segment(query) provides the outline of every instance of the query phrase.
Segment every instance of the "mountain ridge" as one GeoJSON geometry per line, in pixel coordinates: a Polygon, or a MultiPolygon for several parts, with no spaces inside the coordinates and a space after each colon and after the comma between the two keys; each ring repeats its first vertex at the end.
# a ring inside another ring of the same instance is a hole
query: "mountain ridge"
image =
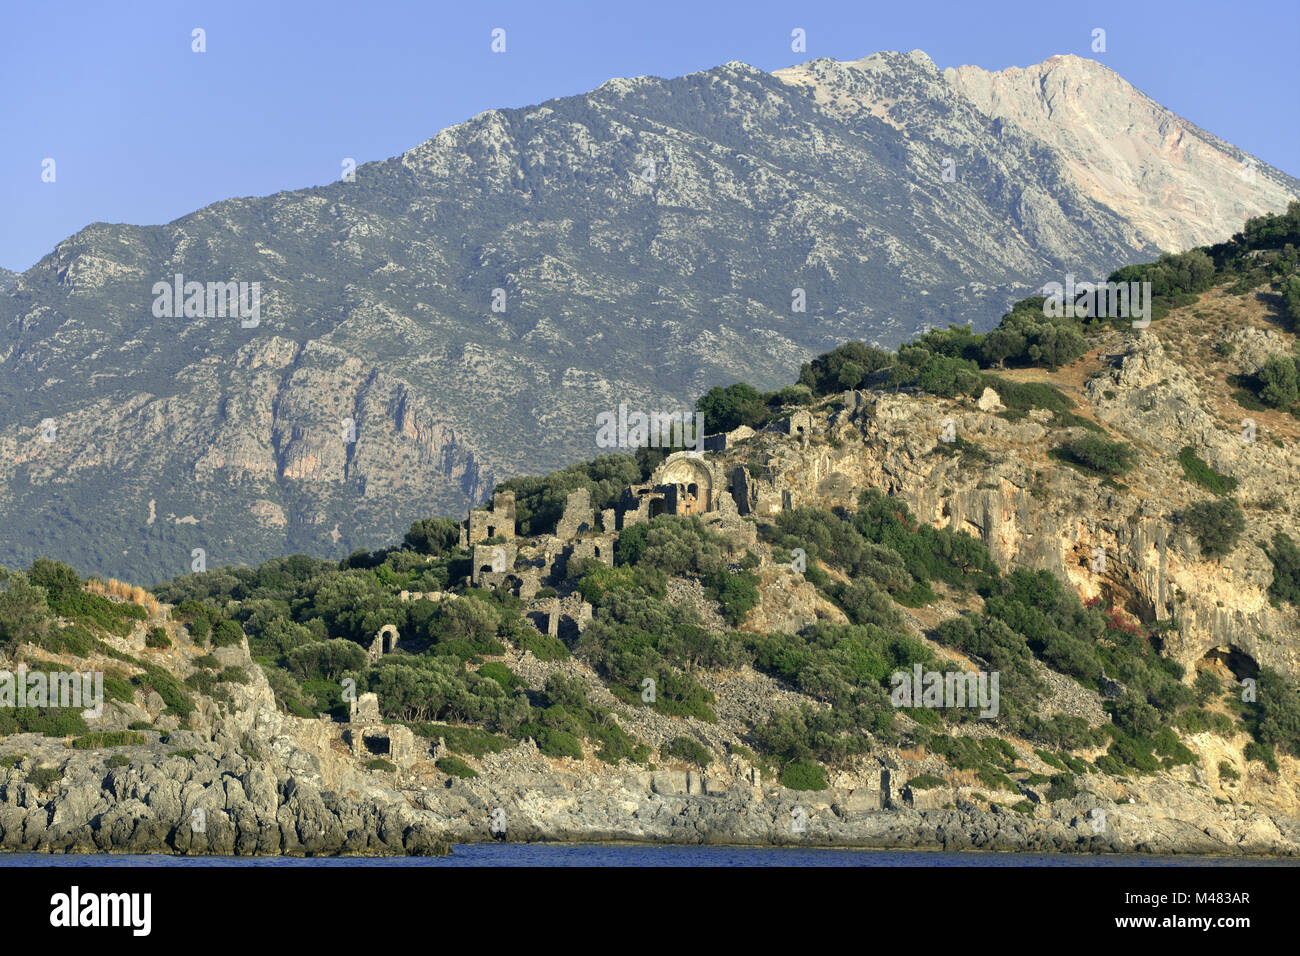
{"type": "Polygon", "coordinates": [[[810,354],[852,338],[893,345],[922,328],[969,321],[985,329],[1018,296],[1068,272],[1101,272],[1155,254],[1134,225],[1078,187],[1051,148],[1013,123],[983,113],[926,58],[877,54],[871,70],[817,66],[802,83],[736,63],[670,79],[611,80],[590,93],[511,110],[490,110],[440,132],[400,155],[358,167],[356,181],[220,201],[159,227],[92,225],[61,243],[0,298],[0,391],[14,415],[0,430],[0,506],[6,514],[4,562],[23,562],[64,540],[84,569],[150,580],[177,573],[197,547],[221,561],[247,561],[292,549],[330,555],[379,545],[418,513],[458,513],[510,474],[560,466],[592,452],[595,414],[622,404],[649,409],[685,409],[708,385],[739,379],[775,388],[810,354]],[[227,319],[152,316],[152,285],[178,274],[200,281],[248,280],[262,283],[261,325],[249,330],[227,319]],[[912,126],[898,128],[846,94],[856,88],[912,110],[912,126]],[[54,442],[41,438],[45,419],[57,422],[54,442]],[[808,84],[839,83],[834,98],[808,84]],[[806,312],[793,309],[796,289],[806,297],[806,312]]]}

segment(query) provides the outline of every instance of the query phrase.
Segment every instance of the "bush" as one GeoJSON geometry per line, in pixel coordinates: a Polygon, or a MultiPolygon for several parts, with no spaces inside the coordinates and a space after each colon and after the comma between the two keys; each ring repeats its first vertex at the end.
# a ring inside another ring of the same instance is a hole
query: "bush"
{"type": "Polygon", "coordinates": [[[219,622],[213,630],[211,639],[213,647],[222,647],[236,645],[245,639],[244,631],[238,622],[227,619],[219,622]]]}
{"type": "Polygon", "coordinates": [[[329,680],[336,680],[346,672],[360,670],[366,664],[366,653],[361,647],[352,641],[338,638],[305,645],[293,649],[286,656],[290,671],[303,680],[319,677],[329,680]]]}
{"type": "Polygon", "coordinates": [[[1058,774],[1052,776],[1050,786],[1046,795],[1047,801],[1054,801],[1064,799],[1072,799],[1079,793],[1073,774],[1058,774]]]}
{"type": "Polygon", "coordinates": [[[449,553],[457,548],[459,543],[460,523],[452,518],[429,518],[415,521],[405,535],[404,542],[407,548],[424,555],[439,556],[449,553]]]}
{"type": "Polygon", "coordinates": [[[74,749],[85,750],[124,746],[140,746],[148,742],[143,733],[128,730],[126,731],[111,731],[91,733],[77,738],[70,742],[70,746],[74,749]]]}
{"type": "Polygon", "coordinates": [[[164,628],[157,626],[153,626],[149,630],[146,640],[146,646],[150,648],[161,649],[165,649],[171,646],[171,641],[164,628]]]}
{"type": "Polygon", "coordinates": [[[364,766],[366,770],[371,771],[394,772],[398,769],[393,763],[383,758],[374,758],[367,761],[364,766]]]}
{"type": "Polygon", "coordinates": [[[1277,531],[1273,536],[1271,548],[1267,552],[1273,565],[1273,578],[1269,592],[1273,598],[1300,606],[1300,548],[1285,532],[1277,531]]]}
{"type": "Polygon", "coordinates": [[[1135,453],[1131,446],[1124,443],[1114,442],[1092,434],[1087,434],[1062,445],[1060,450],[1074,463],[1098,473],[1109,476],[1120,475],[1130,471],[1135,463],[1135,453]]]}
{"type": "Polygon", "coordinates": [[[766,404],[758,391],[746,383],[736,383],[727,387],[715,386],[696,401],[696,411],[704,414],[705,432],[709,434],[730,431],[742,425],[757,427],[767,419],[769,412],[766,404]]]}
{"type": "Polygon", "coordinates": [[[813,394],[820,396],[862,387],[867,375],[894,364],[895,358],[892,353],[868,346],[861,342],[849,342],[821,355],[802,366],[798,382],[811,390],[813,394]]]}
{"type": "Polygon", "coordinates": [[[814,761],[798,760],[786,764],[781,770],[780,779],[782,784],[786,789],[805,791],[820,791],[828,788],[824,769],[814,761]]]}
{"type": "Polygon", "coordinates": [[[27,782],[41,791],[47,791],[62,779],[62,774],[59,769],[50,767],[41,767],[27,773],[27,782]]]}
{"type": "Polygon", "coordinates": [[[145,672],[132,677],[131,682],[145,691],[154,690],[163,698],[169,712],[182,720],[190,715],[194,709],[192,698],[181,683],[170,672],[151,666],[146,668],[145,672]]]}
{"type": "Polygon", "coordinates": [[[1213,559],[1228,555],[1234,549],[1241,534],[1245,529],[1245,517],[1238,503],[1231,499],[1220,499],[1211,501],[1195,503],[1182,514],[1183,523],[1200,544],[1202,554],[1213,559]]]}
{"type": "Polygon", "coordinates": [[[45,589],[32,583],[26,574],[0,569],[0,647],[11,650],[21,643],[42,643],[42,639],[50,632],[52,624],[45,589]]]}
{"type": "Polygon", "coordinates": [[[1289,355],[1277,354],[1269,357],[1256,376],[1258,383],[1258,393],[1260,400],[1271,407],[1287,409],[1296,404],[1300,397],[1296,363],[1289,355]]]}
{"type": "Polygon", "coordinates": [[[912,778],[907,782],[906,786],[916,790],[923,790],[946,786],[947,782],[942,778],[932,774],[927,773],[923,773],[912,778]]]}
{"type": "Polygon", "coordinates": [[[436,764],[437,768],[450,776],[465,779],[478,777],[477,772],[465,761],[457,757],[449,755],[439,759],[436,764]]]}
{"type": "Polygon", "coordinates": [[[1186,446],[1181,449],[1178,459],[1187,479],[1206,488],[1217,495],[1227,495],[1237,488],[1237,479],[1219,473],[1197,455],[1191,446],[1186,446]]]}
{"type": "Polygon", "coordinates": [[[664,747],[666,755],[680,758],[703,768],[707,768],[712,761],[712,755],[710,751],[695,740],[687,737],[677,737],[664,747]]]}
{"type": "Polygon", "coordinates": [[[1193,688],[1198,704],[1203,704],[1222,695],[1223,689],[1220,679],[1212,672],[1208,670],[1200,670],[1193,683],[1193,688]]]}

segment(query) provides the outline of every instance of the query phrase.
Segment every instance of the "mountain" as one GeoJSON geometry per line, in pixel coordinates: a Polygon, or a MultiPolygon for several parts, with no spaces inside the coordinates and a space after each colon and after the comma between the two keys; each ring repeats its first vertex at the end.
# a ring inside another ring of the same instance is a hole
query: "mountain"
{"type": "MultiPolygon", "coordinates": [[[[353,182],[217,203],[161,227],[94,224],[60,244],[0,297],[0,393],[9,412],[0,428],[0,564],[24,565],[40,554],[58,554],[84,570],[155,582],[196,563],[237,564],[291,551],[335,556],[381,545],[419,516],[461,513],[504,478],[589,457],[596,448],[596,415],[624,404],[645,411],[684,411],[707,386],[743,379],[763,389],[785,382],[809,355],[850,338],[893,346],[921,328],[959,321],[988,329],[1013,299],[1065,274],[1101,276],[1176,239],[1141,202],[1118,202],[1091,180],[1075,149],[1101,149],[1115,129],[1094,123],[1083,140],[1046,133],[1075,88],[1054,95],[1046,119],[1034,104],[1039,89],[997,80],[997,96],[968,94],[969,72],[944,75],[922,52],[877,54],[852,64],[821,60],[771,75],[737,62],[675,79],[614,79],[589,94],[481,114],[390,160],[359,166],[353,182]],[[259,283],[258,323],[156,309],[156,283],[259,283]]],[[[1197,205],[1200,195],[1223,190],[1221,162],[1167,172],[1168,201],[1208,231],[1232,209],[1197,205]]],[[[1265,186],[1241,201],[1262,211],[1300,183],[1260,164],[1265,186]]],[[[1107,161],[1130,178],[1156,176],[1164,153],[1140,153],[1154,170],[1107,161]]],[[[1115,77],[1112,97],[1132,104],[1145,98],[1115,77]]],[[[1137,125],[1129,136],[1146,144],[1159,132],[1137,125]]],[[[1149,112],[1147,124],[1174,122],[1149,112]]]]}
{"type": "Polygon", "coordinates": [[[1075,184],[1089,197],[1119,213],[1165,251],[1178,251],[1215,242],[1239,229],[1243,220],[1267,210],[1280,211],[1296,193],[1296,180],[1258,162],[1240,150],[1172,113],[1096,62],[1073,56],[1056,56],[1029,68],[988,72],[972,66],[946,70],[944,75],[988,116],[1012,122],[1050,146],[1067,167],[1075,184]]]}
{"type": "Polygon", "coordinates": [[[19,274],[5,269],[0,268],[0,292],[3,292],[12,287],[16,282],[19,274]]]}
{"type": "MultiPolygon", "coordinates": [[[[849,344],[815,360],[790,396],[743,408],[748,421],[717,435],[706,450],[604,458],[506,484],[466,521],[423,520],[393,546],[333,563],[300,555],[177,577],[149,592],[43,560],[6,578],[0,602],[0,670],[103,675],[103,710],[0,707],[0,785],[24,797],[0,807],[0,848],[52,851],[214,854],[445,853],[448,844],[500,840],[906,848],[1300,857],[1300,492],[1277,476],[1299,472],[1300,201],[1284,215],[1251,221],[1238,240],[1132,269],[1163,292],[1149,328],[1109,319],[1062,319],[1078,346],[1057,366],[980,350],[998,337],[931,332],[846,390],[835,362],[867,349],[849,344]]],[[[998,331],[1045,319],[1037,302],[1008,316],[998,331]]]]}

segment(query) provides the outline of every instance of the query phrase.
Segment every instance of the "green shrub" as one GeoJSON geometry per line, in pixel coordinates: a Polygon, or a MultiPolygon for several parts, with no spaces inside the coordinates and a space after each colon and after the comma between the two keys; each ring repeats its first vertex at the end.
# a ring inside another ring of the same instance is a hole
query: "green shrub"
{"type": "Polygon", "coordinates": [[[1218,767],[1219,776],[1221,780],[1226,780],[1235,781],[1240,779],[1241,775],[1230,762],[1225,760],[1219,762],[1218,767]]]}
{"type": "Polygon", "coordinates": [[[1058,774],[1051,777],[1051,783],[1046,798],[1049,801],[1073,799],[1079,793],[1073,775],[1067,774],[1058,774]]]}
{"type": "Polygon", "coordinates": [[[66,708],[0,708],[0,737],[16,733],[37,733],[51,737],[65,737],[87,733],[89,729],[80,711],[66,708]]]}
{"type": "Polygon", "coordinates": [[[122,754],[113,754],[107,760],[105,765],[111,769],[130,765],[130,758],[122,754]]]}
{"type": "Polygon", "coordinates": [[[1097,473],[1109,476],[1121,475],[1131,470],[1137,458],[1132,447],[1124,443],[1110,441],[1097,435],[1089,434],[1075,439],[1061,446],[1059,451],[1072,462],[1097,473]]]}
{"type": "Polygon", "coordinates": [[[1034,808],[1032,803],[1028,800],[1022,800],[1012,805],[1011,809],[1015,812],[1030,817],[1034,816],[1034,808]]]}
{"type": "Polygon", "coordinates": [[[1259,384],[1258,395],[1261,401],[1274,408],[1290,409],[1300,398],[1300,389],[1298,385],[1297,365],[1290,355],[1278,354],[1269,357],[1256,376],[1259,384]]]}
{"type": "Polygon", "coordinates": [[[250,677],[245,669],[239,666],[232,665],[226,667],[221,670],[217,678],[218,682],[245,684],[250,683],[250,677]]]}
{"type": "Polygon", "coordinates": [[[448,755],[439,759],[436,764],[439,769],[450,776],[464,779],[478,777],[477,773],[466,761],[454,756],[448,755]]]}
{"type": "Polygon", "coordinates": [[[1222,695],[1223,689],[1220,679],[1212,672],[1208,670],[1201,670],[1197,674],[1193,684],[1193,689],[1198,703],[1203,704],[1222,695]]]}
{"type": "Polygon", "coordinates": [[[1197,455],[1191,446],[1186,446],[1181,449],[1178,459],[1187,479],[1206,488],[1217,495],[1228,495],[1237,487],[1236,479],[1219,473],[1197,455]]]}
{"type": "Polygon", "coordinates": [[[160,626],[152,626],[149,629],[146,639],[146,646],[150,648],[161,649],[165,649],[170,647],[172,643],[165,630],[160,626]]]}
{"type": "Polygon", "coordinates": [[[751,386],[739,382],[726,387],[715,386],[696,402],[696,411],[704,413],[705,433],[712,434],[730,431],[742,425],[757,427],[767,419],[769,411],[759,392],[751,386]]]}
{"type": "Polygon", "coordinates": [[[821,791],[827,789],[827,784],[825,772],[821,765],[811,761],[802,760],[789,762],[782,768],[780,776],[781,783],[786,789],[805,791],[821,791]]]}
{"type": "Polygon", "coordinates": [[[916,790],[924,790],[947,786],[947,781],[942,778],[932,774],[927,773],[923,773],[908,780],[906,786],[916,790]]]}
{"type": "Polygon", "coordinates": [[[42,767],[31,771],[27,775],[27,782],[41,791],[47,791],[62,779],[62,774],[59,769],[51,767],[42,767]]]}
{"type": "Polygon", "coordinates": [[[68,744],[74,749],[87,750],[123,746],[138,746],[143,745],[148,741],[142,732],[129,731],[109,731],[90,733],[75,739],[68,744]]]}
{"type": "Polygon", "coordinates": [[[495,680],[505,691],[512,691],[518,687],[525,686],[524,682],[503,663],[499,662],[487,662],[480,666],[477,673],[481,676],[495,680]]]}
{"type": "Polygon", "coordinates": [[[1279,770],[1274,749],[1271,745],[1252,740],[1244,747],[1243,756],[1248,761],[1262,762],[1269,770],[1275,773],[1279,770]]]}
{"type": "Polygon", "coordinates": [[[1182,522],[1199,543],[1203,555],[1213,558],[1219,558],[1231,553],[1245,527],[1245,517],[1238,503],[1232,499],[1219,499],[1191,505],[1182,515],[1182,522]]]}
{"type": "Polygon", "coordinates": [[[367,761],[364,765],[365,769],[369,771],[396,772],[397,768],[393,763],[383,758],[374,758],[367,761]]]}
{"type": "Polygon", "coordinates": [[[1058,757],[1047,751],[1039,749],[1035,749],[1035,754],[1045,763],[1049,766],[1059,770],[1063,770],[1067,769],[1064,763],[1058,757]]]}
{"type": "Polygon", "coordinates": [[[147,692],[151,690],[157,692],[166,704],[168,712],[182,719],[187,717],[195,710],[192,698],[181,683],[170,673],[160,668],[149,666],[144,673],[133,676],[131,682],[147,692]]]}
{"type": "Polygon", "coordinates": [[[211,641],[214,647],[234,646],[244,640],[245,635],[239,622],[227,619],[219,622],[213,630],[211,641]]]}
{"type": "Polygon", "coordinates": [[[695,740],[691,738],[679,736],[668,743],[664,749],[665,753],[669,756],[677,757],[705,769],[712,761],[712,755],[710,751],[695,740]]]}
{"type": "Polygon", "coordinates": [[[1274,599],[1300,606],[1300,548],[1285,532],[1277,531],[1273,536],[1271,548],[1267,552],[1273,566],[1273,578],[1269,592],[1274,599]]]}

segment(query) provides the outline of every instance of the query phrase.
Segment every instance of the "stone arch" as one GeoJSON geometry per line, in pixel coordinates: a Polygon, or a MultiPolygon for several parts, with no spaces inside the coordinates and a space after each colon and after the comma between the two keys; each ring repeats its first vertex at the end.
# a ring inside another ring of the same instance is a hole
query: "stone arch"
{"type": "Polygon", "coordinates": [[[400,637],[398,630],[394,624],[386,624],[377,632],[368,649],[367,654],[368,661],[373,664],[386,653],[390,653],[397,648],[400,637]]]}
{"type": "Polygon", "coordinates": [[[677,514],[697,514],[713,510],[713,477],[706,465],[696,458],[681,457],[666,463],[658,478],[660,484],[678,486],[677,514]]]}

